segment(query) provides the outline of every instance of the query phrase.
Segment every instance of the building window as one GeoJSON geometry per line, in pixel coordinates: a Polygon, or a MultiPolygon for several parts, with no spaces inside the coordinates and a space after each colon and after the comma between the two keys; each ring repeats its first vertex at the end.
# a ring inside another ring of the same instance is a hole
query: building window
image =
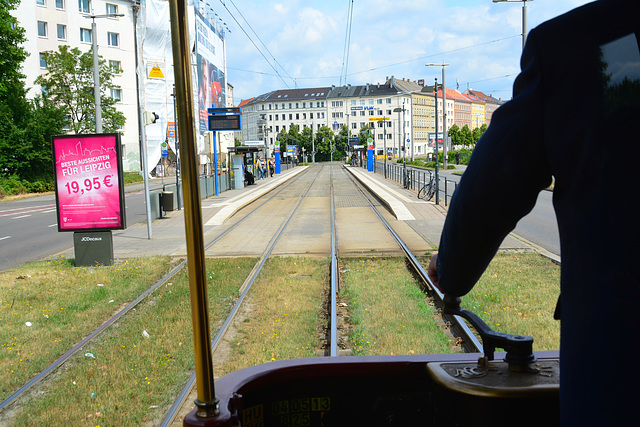
{"type": "Polygon", "coordinates": [[[38,36],[41,37],[47,37],[47,23],[43,21],[38,21],[37,24],[38,32],[38,36]]]}
{"type": "Polygon", "coordinates": [[[64,9],[65,4],[64,1],[65,0],[56,0],[55,4],[57,9],[64,9]]]}
{"type": "Polygon", "coordinates": [[[112,72],[115,73],[120,73],[122,70],[121,65],[121,61],[111,60],[109,60],[109,66],[112,72]]]}
{"type": "Polygon", "coordinates": [[[46,4],[45,0],[36,0],[36,4],[40,6],[46,6],[46,4]]]}
{"type": "Polygon", "coordinates": [[[110,91],[111,93],[111,97],[114,101],[119,102],[122,100],[122,90],[120,89],[116,89],[112,88],[110,91]]]}
{"type": "Polygon", "coordinates": [[[57,38],[60,40],[66,40],[66,26],[61,24],[57,24],[57,38]]]}
{"type": "Polygon", "coordinates": [[[118,14],[118,6],[114,4],[106,3],[106,13],[109,14],[118,14]]]}
{"type": "Polygon", "coordinates": [[[279,120],[279,115],[277,114],[276,113],[275,118],[276,121],[279,120]]]}
{"type": "Polygon", "coordinates": [[[87,43],[91,43],[91,35],[92,37],[91,31],[90,29],[80,28],[80,41],[83,42],[87,43]]]}
{"type": "Polygon", "coordinates": [[[119,45],[119,34],[117,33],[108,32],[107,34],[108,44],[109,46],[118,47],[119,45]]]}
{"type": "Polygon", "coordinates": [[[78,0],[78,6],[79,12],[89,14],[91,10],[91,7],[90,0],[78,0]]]}
{"type": "Polygon", "coordinates": [[[39,56],[40,68],[46,68],[47,66],[47,64],[45,58],[44,53],[40,53],[39,56]]]}

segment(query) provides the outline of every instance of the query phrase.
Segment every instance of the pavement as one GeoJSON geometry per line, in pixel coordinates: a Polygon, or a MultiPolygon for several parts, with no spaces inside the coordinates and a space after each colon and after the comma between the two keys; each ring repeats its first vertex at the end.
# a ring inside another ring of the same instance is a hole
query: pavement
{"type": "MultiPolygon", "coordinates": [[[[367,171],[363,168],[344,166],[354,177],[376,194],[398,220],[403,221],[427,242],[437,248],[446,215],[446,206],[418,199],[415,191],[403,188],[400,183],[387,179],[383,175],[367,171]]],[[[130,225],[124,230],[114,230],[112,234],[115,260],[140,256],[186,256],[186,247],[183,210],[167,211],[162,218],[153,219],[150,231],[146,222],[130,225]]],[[[301,166],[281,171],[281,173],[261,180],[256,180],[255,185],[225,191],[216,196],[201,200],[204,238],[205,243],[216,237],[218,226],[244,206],[288,181],[311,166],[301,166]]],[[[501,249],[507,250],[544,251],[531,243],[511,233],[503,242],[501,249]]],[[[144,191],[144,184],[134,184],[126,187],[126,192],[144,191]]],[[[152,179],[149,188],[161,187],[161,179],[152,179]]],[[[74,258],[73,248],[60,254],[69,258],[74,258]]],[[[164,183],[171,183],[172,177],[164,178],[164,183]]]]}

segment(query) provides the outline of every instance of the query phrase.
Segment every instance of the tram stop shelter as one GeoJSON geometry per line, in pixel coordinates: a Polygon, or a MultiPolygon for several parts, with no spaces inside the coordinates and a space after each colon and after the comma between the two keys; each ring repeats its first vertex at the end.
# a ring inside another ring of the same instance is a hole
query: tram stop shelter
{"type": "Polygon", "coordinates": [[[254,163],[257,155],[266,160],[267,147],[264,141],[245,141],[245,144],[240,146],[228,147],[229,153],[231,160],[231,166],[233,170],[232,178],[233,184],[233,188],[243,188],[244,184],[244,171],[245,169],[252,173],[256,177],[260,177],[259,176],[254,169],[254,163]]]}

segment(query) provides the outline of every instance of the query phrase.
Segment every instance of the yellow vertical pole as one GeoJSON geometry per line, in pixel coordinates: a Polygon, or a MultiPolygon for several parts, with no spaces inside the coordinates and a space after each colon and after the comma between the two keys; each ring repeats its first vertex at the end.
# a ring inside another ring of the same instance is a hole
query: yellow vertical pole
{"type": "Polygon", "coordinates": [[[188,29],[187,0],[169,0],[177,106],[179,129],[179,138],[184,195],[184,206],[187,260],[190,289],[197,389],[196,416],[206,418],[218,415],[218,401],[215,396],[207,295],[202,214],[199,187],[196,143],[195,118],[191,70],[191,53],[188,29]]]}

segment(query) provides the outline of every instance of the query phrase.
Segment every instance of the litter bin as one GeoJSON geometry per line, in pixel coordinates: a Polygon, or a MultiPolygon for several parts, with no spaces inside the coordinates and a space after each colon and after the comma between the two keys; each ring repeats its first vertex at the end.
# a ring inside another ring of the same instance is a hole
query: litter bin
{"type": "Polygon", "coordinates": [[[161,204],[162,208],[165,212],[174,210],[174,196],[173,192],[162,192],[160,198],[161,196],[161,204]]]}

